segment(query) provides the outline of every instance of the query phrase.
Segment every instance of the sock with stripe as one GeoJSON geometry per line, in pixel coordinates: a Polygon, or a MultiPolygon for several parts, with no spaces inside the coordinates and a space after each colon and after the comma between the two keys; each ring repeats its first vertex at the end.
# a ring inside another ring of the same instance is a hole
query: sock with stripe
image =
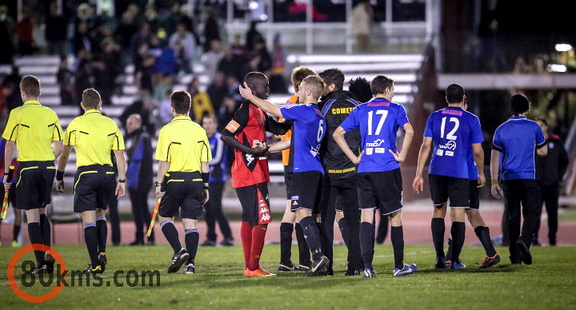
{"type": "Polygon", "coordinates": [[[174,252],[175,253],[179,252],[182,248],[179,238],[179,235],[173,221],[169,220],[168,220],[161,223],[161,228],[164,235],[167,240],[171,246],[174,252]]]}
{"type": "Polygon", "coordinates": [[[319,229],[315,219],[311,216],[308,216],[301,219],[300,224],[302,226],[305,239],[312,253],[312,259],[315,261],[319,259],[323,255],[321,245],[319,229]]]}
{"type": "Polygon", "coordinates": [[[296,223],[295,225],[295,229],[298,246],[299,256],[299,264],[305,266],[310,266],[311,262],[310,257],[310,248],[309,248],[305,238],[304,235],[302,227],[300,223],[296,223]]]}

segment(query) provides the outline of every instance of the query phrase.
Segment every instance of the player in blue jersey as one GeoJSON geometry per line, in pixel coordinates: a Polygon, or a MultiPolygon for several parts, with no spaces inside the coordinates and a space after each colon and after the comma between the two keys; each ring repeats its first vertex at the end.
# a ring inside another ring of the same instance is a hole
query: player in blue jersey
{"type": "Polygon", "coordinates": [[[323,274],[329,264],[329,258],[322,252],[319,228],[313,213],[317,213],[324,170],[320,161],[319,154],[320,146],[326,131],[325,119],[317,105],[318,99],[322,93],[324,84],[321,78],[315,75],[310,75],[302,80],[297,93],[299,103],[282,107],[277,106],[267,101],[254,96],[246,84],[239,87],[240,93],[244,98],[250,101],[264,111],[288,120],[293,120],[293,134],[292,139],[283,140],[268,147],[268,152],[276,152],[290,147],[290,151],[292,163],[292,204],[291,211],[295,212],[296,220],[300,222],[306,240],[312,253],[313,261],[307,276],[314,276],[323,274]]]}
{"type": "Polygon", "coordinates": [[[433,151],[429,169],[429,177],[431,197],[435,208],[431,224],[433,242],[437,257],[436,264],[437,269],[446,267],[444,249],[445,217],[448,198],[450,200],[452,251],[450,269],[459,269],[465,267],[460,261],[459,257],[465,238],[465,210],[470,207],[470,176],[468,158],[472,148],[474,162],[478,168],[478,186],[483,186],[485,182],[483,170],[484,159],[482,147],[483,137],[479,120],[477,116],[464,110],[463,106],[466,100],[464,89],[459,84],[451,84],[446,89],[445,97],[448,107],[436,111],[429,115],[424,132],[424,137],[419,154],[416,173],[413,183],[413,188],[417,194],[423,190],[423,170],[433,145],[433,151]]]}
{"type": "Polygon", "coordinates": [[[543,132],[536,122],[526,119],[526,114],[531,107],[528,98],[522,94],[516,94],[511,97],[510,102],[511,111],[513,116],[497,128],[494,134],[490,167],[492,182],[491,193],[495,198],[501,199],[504,195],[508,220],[508,230],[510,241],[510,259],[513,264],[532,264],[532,256],[529,249],[539,220],[539,209],[541,205],[540,191],[536,180],[535,159],[535,154],[542,156],[547,155],[547,147],[543,132]],[[503,181],[503,190],[499,184],[499,176],[503,181]],[[524,217],[524,220],[521,227],[521,212],[524,217]]]}
{"type": "MultiPolygon", "coordinates": [[[[479,210],[480,205],[479,190],[484,184],[479,184],[478,170],[483,170],[483,166],[477,168],[474,158],[473,148],[470,144],[468,155],[468,163],[470,186],[470,208],[465,211],[467,217],[469,222],[473,228],[476,235],[485,249],[486,255],[479,268],[488,268],[499,263],[501,259],[499,255],[496,251],[490,236],[490,231],[482,217],[479,210]]],[[[446,266],[450,266],[452,254],[451,241],[449,239],[449,247],[446,256],[446,266]]],[[[467,100],[464,100],[463,109],[467,111],[467,100]]],[[[437,266],[442,268],[445,266],[437,266]]]]}
{"type": "Polygon", "coordinates": [[[404,107],[391,101],[394,95],[394,85],[393,80],[380,74],[371,81],[371,89],[375,99],[357,106],[335,131],[333,136],[338,145],[353,163],[358,165],[358,188],[359,204],[361,211],[360,244],[362,258],[364,262],[364,277],[370,278],[376,276],[372,265],[374,253],[374,218],[375,210],[379,208],[382,215],[387,215],[391,225],[391,241],[393,246],[395,267],[393,276],[402,276],[414,273],[418,267],[414,264],[405,264],[403,260],[404,254],[404,243],[401,212],[403,205],[402,179],[400,165],[405,159],[413,137],[414,131],[409,121],[404,107]],[[344,134],[356,128],[360,130],[362,154],[356,156],[345,141],[344,134]],[[397,150],[396,137],[399,127],[405,131],[401,149],[397,150]]]}

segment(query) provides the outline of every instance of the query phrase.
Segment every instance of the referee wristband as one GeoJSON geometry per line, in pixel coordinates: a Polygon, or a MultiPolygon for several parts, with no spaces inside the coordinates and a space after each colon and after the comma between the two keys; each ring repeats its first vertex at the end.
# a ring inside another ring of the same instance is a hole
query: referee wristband
{"type": "Polygon", "coordinates": [[[205,183],[209,183],[209,181],[210,173],[208,172],[209,173],[204,173],[200,174],[202,175],[203,182],[205,183]]]}
{"type": "Polygon", "coordinates": [[[205,185],[202,187],[206,190],[208,190],[210,188],[209,185],[205,185]]]}
{"type": "Polygon", "coordinates": [[[118,182],[121,183],[125,183],[126,181],[126,179],[119,179],[118,182]]]}
{"type": "MultiPolygon", "coordinates": [[[[57,181],[61,181],[63,180],[64,172],[65,171],[61,171],[57,170],[56,175],[56,179],[57,181]]],[[[6,172],[5,175],[7,175],[6,172]]]]}

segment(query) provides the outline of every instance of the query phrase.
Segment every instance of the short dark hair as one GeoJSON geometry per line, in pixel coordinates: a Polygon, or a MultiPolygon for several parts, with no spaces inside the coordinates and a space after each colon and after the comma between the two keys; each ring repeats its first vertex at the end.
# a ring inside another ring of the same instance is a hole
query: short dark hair
{"type": "Polygon", "coordinates": [[[386,76],[382,75],[378,75],[371,81],[370,86],[373,95],[382,94],[386,93],[385,92],[386,88],[389,88],[393,86],[394,80],[386,76]]]}
{"type": "Polygon", "coordinates": [[[510,104],[511,112],[514,114],[521,114],[526,112],[530,109],[530,105],[529,100],[524,94],[518,93],[511,96],[510,100],[510,104]]]}
{"type": "Polygon", "coordinates": [[[313,70],[308,67],[302,66],[298,66],[292,70],[291,81],[292,84],[295,89],[296,93],[298,90],[298,88],[301,83],[303,79],[310,75],[317,75],[317,73],[313,70]]]}
{"type": "Polygon", "coordinates": [[[20,88],[24,93],[26,95],[32,97],[39,97],[40,95],[40,81],[36,76],[30,75],[26,75],[28,76],[23,77],[20,83],[20,88]]]}
{"type": "Polygon", "coordinates": [[[446,94],[445,92],[447,102],[450,103],[458,103],[462,102],[464,98],[465,92],[462,86],[458,84],[450,84],[446,89],[446,94]]]}
{"type": "Polygon", "coordinates": [[[173,91],[170,97],[171,102],[171,106],[173,107],[176,113],[181,114],[188,114],[190,110],[191,106],[191,98],[190,94],[186,91],[182,90],[173,91]]]}
{"type": "Polygon", "coordinates": [[[331,68],[326,70],[325,70],[318,74],[323,80],[323,82],[327,85],[334,84],[336,88],[334,89],[337,90],[341,90],[343,89],[344,81],[345,79],[344,74],[340,69],[336,68],[331,68]]]}
{"type": "Polygon", "coordinates": [[[349,86],[349,92],[353,95],[355,99],[359,100],[362,103],[370,101],[372,98],[372,94],[370,84],[365,77],[358,77],[353,79],[349,80],[348,84],[349,86]]]}
{"type": "Polygon", "coordinates": [[[85,89],[82,93],[82,103],[86,109],[96,109],[101,101],[101,97],[99,93],[96,89],[92,88],[87,88],[89,89],[85,89]]]}

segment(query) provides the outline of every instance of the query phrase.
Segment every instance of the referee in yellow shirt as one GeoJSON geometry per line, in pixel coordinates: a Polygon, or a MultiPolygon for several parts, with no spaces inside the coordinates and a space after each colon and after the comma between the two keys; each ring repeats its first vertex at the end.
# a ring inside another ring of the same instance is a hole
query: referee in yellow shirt
{"type": "Polygon", "coordinates": [[[176,273],[185,262],[184,274],[195,274],[194,262],[199,242],[199,235],[197,227],[197,218],[204,213],[203,205],[209,198],[209,166],[208,162],[212,160],[212,155],[206,132],[199,124],[193,122],[188,115],[191,107],[191,95],[185,91],[174,91],[170,97],[173,120],[160,129],[155,157],[159,161],[156,186],[156,197],[162,198],[159,210],[159,221],[164,235],[173,249],[174,253],[172,263],[168,269],[168,273],[176,273]],[[185,241],[186,249],[182,248],[177,230],[173,221],[181,207],[182,222],[185,230],[185,241]]]}
{"type": "Polygon", "coordinates": [[[76,146],[76,160],[77,170],[74,183],[74,211],[80,213],[84,227],[84,236],[91,263],[84,273],[103,273],[107,262],[106,253],[107,227],[106,212],[109,199],[115,194],[119,200],[125,193],[125,170],[126,164],[123,151],[125,147],[123,137],[116,123],[111,119],[101,114],[100,109],[102,105],[100,94],[94,88],[89,88],[83,91],[81,106],[85,113],[71,121],[64,135],[64,148],[58,164],[58,170],[56,176],[56,189],[62,193],[64,186],[63,181],[64,171],[72,149],[76,146]],[[111,150],[115,155],[118,171],[118,182],[115,186],[116,178],[111,156],[111,150]]]}
{"type": "MultiPolygon", "coordinates": [[[[12,110],[2,136],[6,141],[4,163],[4,176],[3,181],[5,189],[12,187],[8,171],[14,157],[14,150],[17,149],[19,165],[18,170],[18,181],[16,185],[16,207],[25,210],[28,223],[28,231],[31,244],[38,244],[50,246],[50,223],[45,211],[45,206],[51,202],[51,190],[55,172],[54,161],[62,151],[62,129],[57,115],[49,108],[41,105],[38,99],[40,95],[40,81],[36,76],[27,75],[21,81],[20,86],[23,105],[12,110]]],[[[30,272],[34,274],[52,273],[54,260],[48,251],[35,251],[37,266],[30,272]]]]}

